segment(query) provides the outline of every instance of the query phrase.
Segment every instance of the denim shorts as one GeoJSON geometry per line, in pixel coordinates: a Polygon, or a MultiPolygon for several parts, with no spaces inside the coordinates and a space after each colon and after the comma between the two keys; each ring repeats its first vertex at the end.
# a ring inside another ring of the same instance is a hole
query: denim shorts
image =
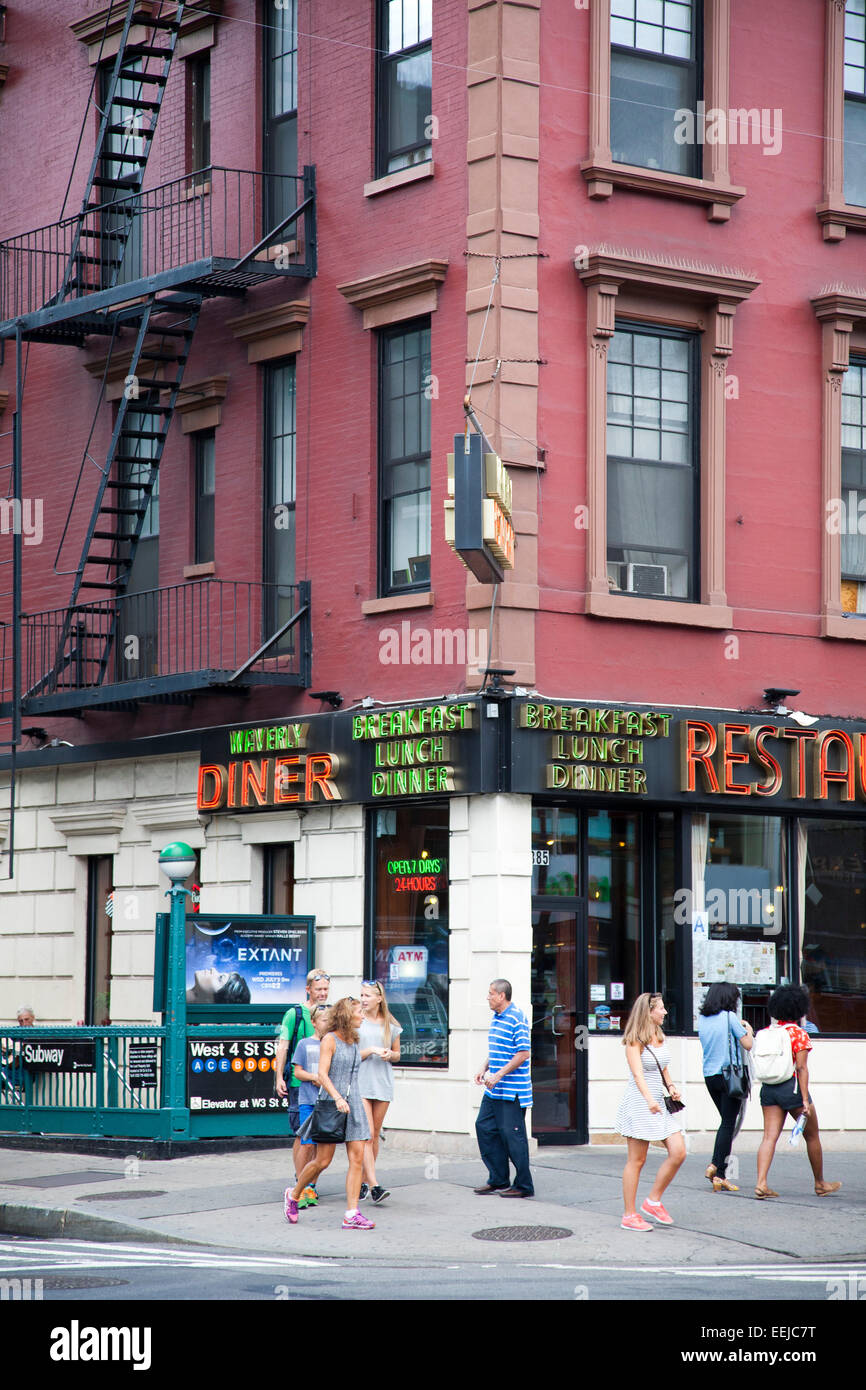
{"type": "Polygon", "coordinates": [[[296,1135],[301,1123],[299,1100],[299,1087],[290,1087],[288,1090],[288,1113],[289,1125],[292,1135],[296,1135]]]}
{"type": "Polygon", "coordinates": [[[796,1077],[784,1082],[775,1084],[767,1083],[762,1084],[760,1094],[760,1103],[762,1107],[777,1106],[789,1113],[796,1112],[803,1108],[804,1103],[796,1077]]]}
{"type": "MultiPolygon", "coordinates": [[[[313,1112],[314,1106],[311,1104],[301,1104],[299,1107],[299,1128],[303,1125],[313,1112]]],[[[302,1145],[314,1146],[316,1142],[311,1139],[307,1138],[301,1140],[302,1145]]]]}

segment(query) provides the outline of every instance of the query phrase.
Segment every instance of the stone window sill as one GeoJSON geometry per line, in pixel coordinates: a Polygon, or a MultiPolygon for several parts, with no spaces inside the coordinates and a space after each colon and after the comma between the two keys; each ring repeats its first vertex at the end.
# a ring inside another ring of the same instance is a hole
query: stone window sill
{"type": "Polygon", "coordinates": [[[845,640],[866,641],[866,617],[853,616],[849,618],[838,615],[832,615],[825,613],[822,618],[821,636],[825,637],[836,638],[845,640]]]}
{"type": "Polygon", "coordinates": [[[848,230],[866,231],[866,208],[835,201],[826,201],[817,206],[816,215],[823,228],[823,237],[825,241],[834,242],[844,240],[848,230]]]}
{"type": "Polygon", "coordinates": [[[733,611],[729,606],[683,603],[618,594],[589,593],[586,597],[586,613],[599,617],[643,621],[718,629],[729,629],[733,623],[733,611]]]}
{"type": "Polygon", "coordinates": [[[191,580],[199,579],[209,577],[215,575],[215,561],[193,564],[185,566],[183,570],[183,578],[191,580]]]}
{"type": "Polygon", "coordinates": [[[588,196],[596,200],[611,197],[615,188],[653,192],[666,196],[688,200],[708,205],[708,220],[722,222],[729,220],[731,207],[747,194],[745,188],[718,184],[669,172],[591,159],[580,164],[581,172],[588,185],[588,196]]]}
{"type": "Polygon", "coordinates": [[[377,179],[364,185],[364,197],[373,197],[405,185],[434,177],[434,162],[431,160],[393,173],[377,179]]]}
{"type": "Polygon", "coordinates": [[[372,616],[383,613],[422,608],[433,607],[435,597],[432,591],[427,592],[399,594],[363,601],[361,605],[362,614],[372,616]]]}

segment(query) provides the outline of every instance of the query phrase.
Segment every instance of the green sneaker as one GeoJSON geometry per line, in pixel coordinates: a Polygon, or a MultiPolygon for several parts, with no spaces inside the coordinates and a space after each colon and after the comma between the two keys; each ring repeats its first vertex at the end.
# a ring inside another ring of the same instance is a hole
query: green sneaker
{"type": "Polygon", "coordinates": [[[318,1195],[314,1186],[307,1186],[302,1192],[298,1205],[299,1209],[317,1205],[318,1201],[318,1195]]]}

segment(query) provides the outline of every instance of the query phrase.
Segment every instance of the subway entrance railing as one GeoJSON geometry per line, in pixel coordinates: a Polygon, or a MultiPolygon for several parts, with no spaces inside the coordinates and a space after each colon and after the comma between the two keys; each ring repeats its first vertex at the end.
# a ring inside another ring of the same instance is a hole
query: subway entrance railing
{"type": "Polygon", "coordinates": [[[167,1106],[166,1026],[52,1027],[8,1028],[0,1031],[0,1133],[188,1140],[228,1136],[285,1136],[289,1140],[286,1102],[277,1099],[272,1082],[276,1027],[270,1024],[186,1026],[185,1035],[191,1070],[200,1058],[202,1070],[227,1065],[250,1079],[251,1098],[246,1108],[227,1114],[217,1105],[187,1094],[188,1132],[178,1132],[177,1114],[167,1106]]]}

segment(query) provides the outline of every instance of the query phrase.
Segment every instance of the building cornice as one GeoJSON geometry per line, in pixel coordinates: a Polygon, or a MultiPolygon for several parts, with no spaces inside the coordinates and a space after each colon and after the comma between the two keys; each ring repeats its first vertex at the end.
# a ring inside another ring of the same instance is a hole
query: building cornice
{"type": "Polygon", "coordinates": [[[339,285],[337,289],[352,306],[362,311],[364,329],[372,329],[434,312],[438,306],[438,290],[447,275],[448,260],[431,258],[411,265],[400,267],[339,285]]]}
{"type": "Polygon", "coordinates": [[[249,365],[296,354],[301,351],[303,344],[303,330],[309,319],[311,303],[307,300],[292,300],[227,321],[227,325],[238,339],[247,345],[247,358],[249,365]]]}

